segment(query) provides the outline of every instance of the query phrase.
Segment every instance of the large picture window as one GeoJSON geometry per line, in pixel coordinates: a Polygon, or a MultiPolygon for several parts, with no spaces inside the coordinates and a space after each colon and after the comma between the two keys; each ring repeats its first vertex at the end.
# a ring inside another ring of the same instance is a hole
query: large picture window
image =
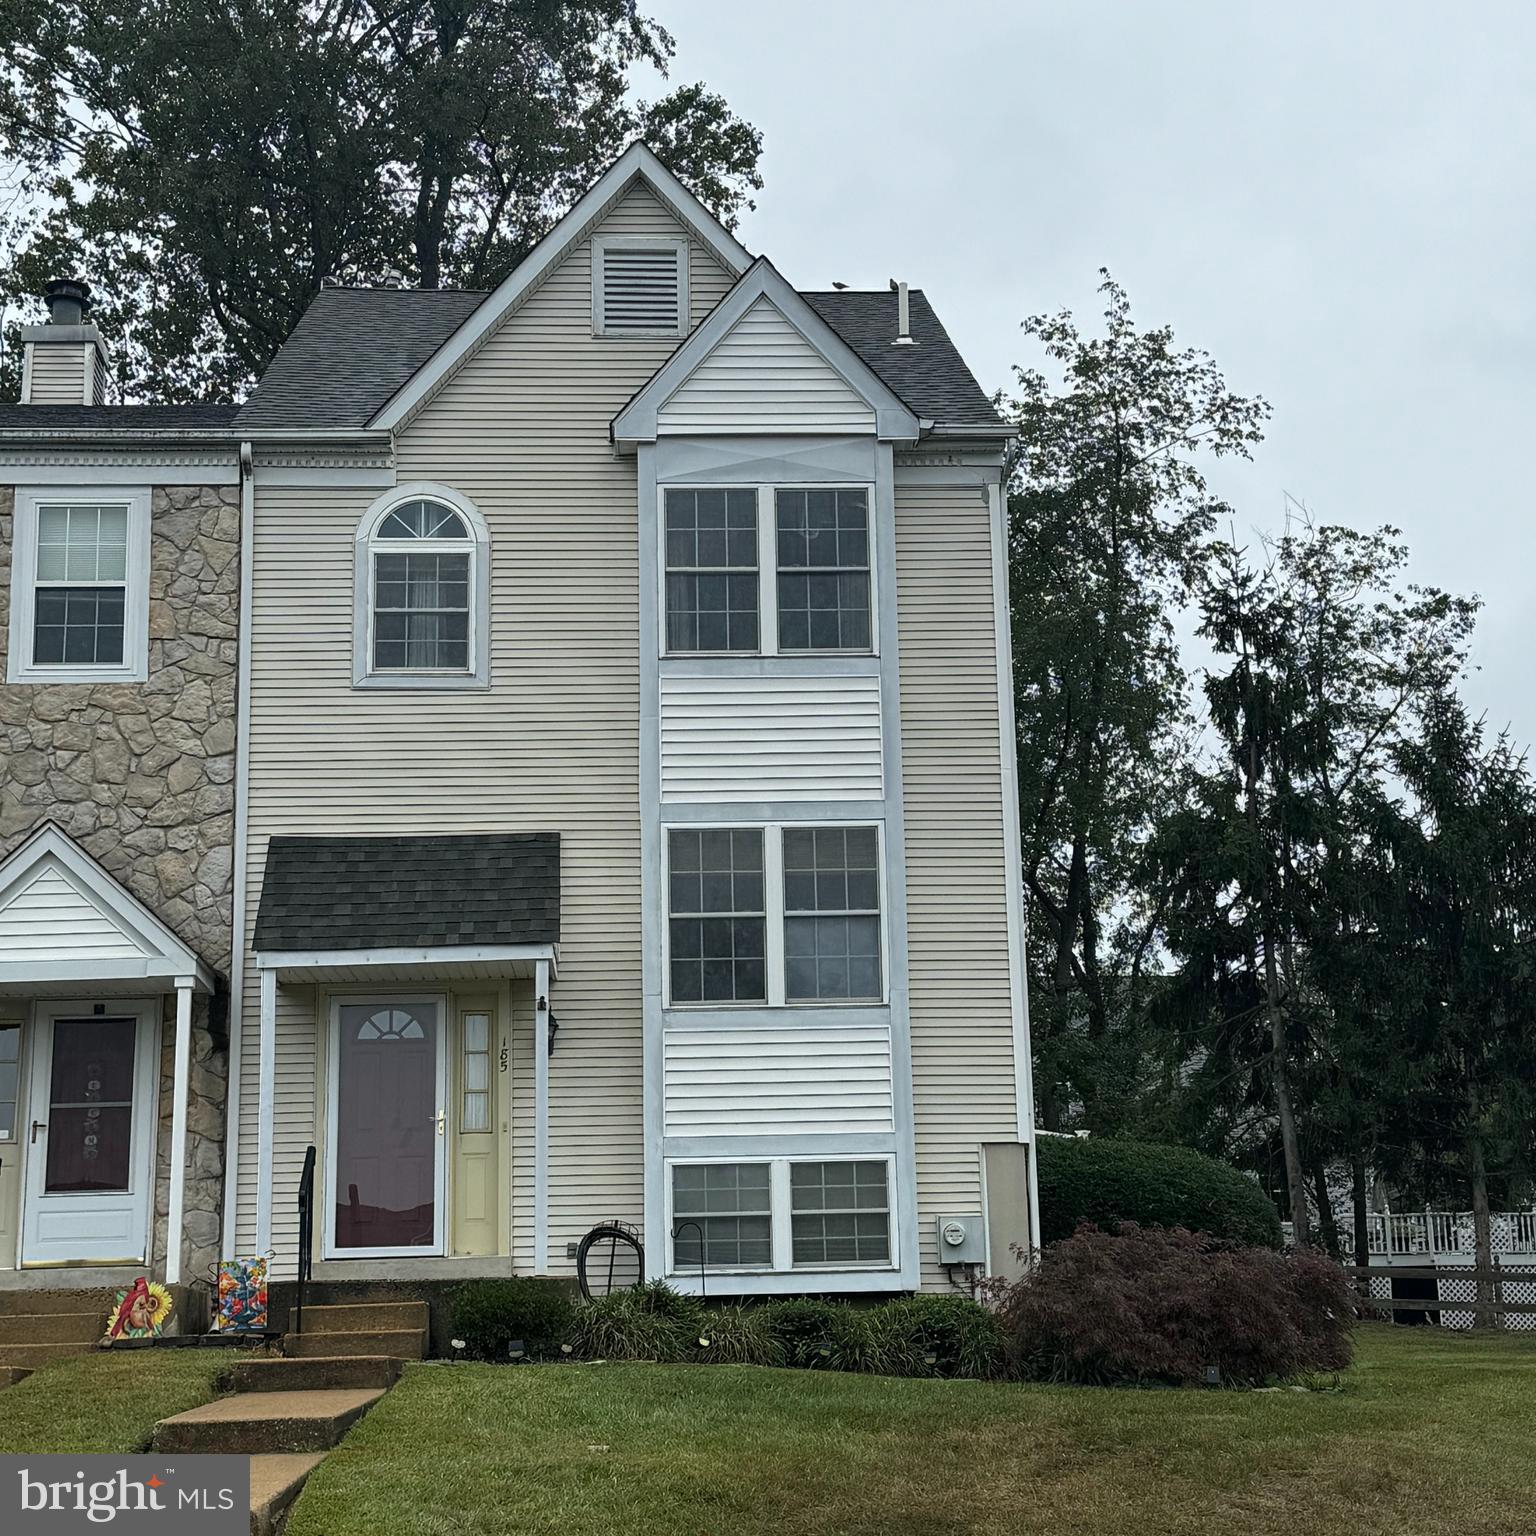
{"type": "Polygon", "coordinates": [[[762,830],[674,829],[669,836],[669,952],[671,1000],[682,1003],[764,1002],[766,995],[766,920],[762,830]]]}
{"type": "Polygon", "coordinates": [[[752,490],[673,490],[665,494],[666,605],[667,649],[672,652],[756,652],[759,647],[759,575],[756,492],[752,490]]]}
{"type": "Polygon", "coordinates": [[[482,686],[487,680],[488,541],[483,520],[466,501],[434,487],[414,495],[405,487],[384,506],[372,509],[359,534],[358,627],[355,682],[374,686],[411,687],[482,686]]]}
{"type": "Polygon", "coordinates": [[[777,622],[779,650],[786,652],[855,650],[868,651],[871,647],[868,493],[864,488],[843,489],[779,490],[776,494],[777,586],[777,622]]]}
{"type": "Polygon", "coordinates": [[[149,498],[147,491],[22,491],[17,491],[7,678],[12,682],[142,681],[148,676],[149,498]]]}

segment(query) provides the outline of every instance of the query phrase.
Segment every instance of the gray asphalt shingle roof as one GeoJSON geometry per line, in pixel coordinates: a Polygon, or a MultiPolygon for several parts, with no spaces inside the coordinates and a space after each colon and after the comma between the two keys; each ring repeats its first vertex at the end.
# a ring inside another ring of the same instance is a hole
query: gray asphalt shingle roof
{"type": "Polygon", "coordinates": [[[898,330],[898,295],[892,291],[853,291],[805,292],[801,295],[871,369],[917,416],[950,426],[997,426],[1000,419],[921,290],[909,291],[909,319],[914,345],[894,345],[898,330]]]}
{"type": "Polygon", "coordinates": [[[374,288],[325,288],[315,297],[237,416],[240,429],[363,427],[432,356],[487,296],[483,291],[374,288]]]}
{"type": "Polygon", "coordinates": [[[319,951],[557,943],[560,929],[560,841],[558,832],[520,834],[377,836],[277,836],[269,844],[254,941],[255,949],[269,951],[319,951]]]}
{"type": "Polygon", "coordinates": [[[176,431],[228,433],[241,407],[233,404],[198,403],[186,405],[34,405],[0,404],[0,431],[54,431],[80,429],[94,431],[176,431]]]}

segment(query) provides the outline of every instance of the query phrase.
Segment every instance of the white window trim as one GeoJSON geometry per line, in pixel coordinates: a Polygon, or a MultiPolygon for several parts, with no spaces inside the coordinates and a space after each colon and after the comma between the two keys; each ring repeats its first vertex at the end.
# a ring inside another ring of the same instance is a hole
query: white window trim
{"type": "MultiPolygon", "coordinates": [[[[21,1140],[21,1123],[26,1110],[25,1098],[26,1054],[28,1043],[24,1017],[19,1013],[0,1012],[0,1031],[13,1029],[17,1031],[18,1052],[16,1059],[17,1078],[15,1090],[14,1119],[11,1134],[7,1137],[0,1129],[0,1147],[18,1145],[21,1140]]],[[[11,1261],[4,1252],[0,1252],[0,1266],[7,1266],[11,1261]]]]}
{"type": "Polygon", "coordinates": [[[679,237],[634,235],[630,236],[595,236],[592,241],[591,295],[593,336],[613,340],[683,337],[688,333],[691,307],[689,259],[689,240],[679,237]],[[604,264],[608,249],[628,250],[639,249],[671,249],[676,252],[678,267],[678,323],[675,327],[607,329],[604,311],[604,264]]]}
{"type": "Polygon", "coordinates": [[[15,493],[6,681],[38,684],[144,682],[148,676],[149,587],[151,554],[151,488],[142,486],[68,486],[18,487],[15,493]],[[124,619],[124,656],[121,664],[32,664],[39,506],[58,503],[127,506],[127,552],[124,619]]]}
{"type": "Polygon", "coordinates": [[[668,483],[657,487],[659,654],[666,659],[708,660],[758,656],[821,660],[880,656],[876,489],[873,482],[837,482],[805,481],[746,486],[740,484],[668,483]],[[670,649],[667,642],[667,595],[666,498],[668,491],[733,490],[754,489],[757,495],[758,595],[759,647],[752,651],[698,651],[670,649]],[[870,648],[781,649],[778,640],[776,495],[777,491],[864,490],[867,498],[868,567],[870,602],[870,648]]]}
{"type": "Polygon", "coordinates": [[[491,544],[488,527],[480,510],[466,497],[449,487],[430,482],[408,482],[393,488],[371,503],[356,529],[354,552],[353,633],[353,687],[359,689],[423,691],[483,690],[489,688],[489,657],[491,544]],[[470,531],[469,667],[463,672],[431,671],[399,671],[375,672],[372,668],[373,646],[372,559],[375,532],[389,513],[406,502],[422,499],[439,501],[461,513],[470,531]]]}
{"type": "Polygon", "coordinates": [[[832,1151],[817,1154],[778,1158],[727,1156],[666,1159],[663,1174],[665,1192],[668,1277],[694,1278],[701,1272],[698,1265],[679,1267],[676,1257],[673,1170],[678,1167],[766,1164],[770,1171],[770,1222],[772,1261],[771,1266],[704,1266],[705,1277],[724,1275],[828,1275],[848,1273],[883,1273],[900,1269],[900,1242],[895,1157],[888,1153],[847,1153],[832,1151]],[[886,1166],[888,1253],[886,1262],[843,1262],[814,1265],[793,1264],[791,1166],[799,1164],[823,1164],[846,1162],[880,1162],[886,1166]]]}
{"type": "Polygon", "coordinates": [[[858,820],[753,822],[749,820],[725,820],[705,822],[662,822],[662,890],[661,894],[663,1006],[669,1010],[692,1013],[771,1008],[789,1010],[883,1008],[889,1005],[890,961],[888,862],[884,821],[858,820]],[[672,831],[761,831],[764,841],[765,921],[765,1000],[679,1002],[672,1000],[670,962],[670,855],[672,831]],[[783,836],[787,829],[829,830],[871,828],[876,832],[880,905],[880,995],[876,998],[858,998],[787,1000],[783,836]]]}

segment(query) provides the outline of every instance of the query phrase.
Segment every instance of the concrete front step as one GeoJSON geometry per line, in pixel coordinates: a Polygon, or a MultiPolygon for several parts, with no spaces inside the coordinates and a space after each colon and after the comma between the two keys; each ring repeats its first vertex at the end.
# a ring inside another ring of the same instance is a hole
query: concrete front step
{"type": "Polygon", "coordinates": [[[0,1344],[0,1367],[17,1366],[33,1369],[67,1358],[87,1352],[95,1347],[95,1340],[88,1343],[73,1343],[0,1344]]]}
{"type": "Polygon", "coordinates": [[[0,1315],[0,1345],[66,1343],[70,1344],[93,1345],[104,1335],[107,1323],[107,1314],[93,1311],[61,1312],[0,1315]]]}
{"type": "Polygon", "coordinates": [[[0,1365],[0,1388],[13,1385],[26,1378],[33,1373],[24,1367],[0,1365]]]}
{"type": "Polygon", "coordinates": [[[323,1388],[390,1388],[398,1379],[403,1365],[402,1358],[376,1355],[342,1356],[317,1356],[240,1361],[230,1367],[224,1378],[232,1390],[247,1393],[258,1392],[308,1390],[323,1388]]]}
{"type": "Polygon", "coordinates": [[[304,1333],[322,1333],[386,1332],[427,1330],[430,1325],[428,1304],[420,1301],[306,1305],[302,1313],[302,1328],[304,1333]]]}
{"type": "Polygon", "coordinates": [[[309,1332],[307,1308],[303,1334],[285,1334],[283,1342],[283,1354],[289,1358],[310,1358],[330,1356],[384,1356],[401,1360],[420,1360],[425,1358],[427,1338],[426,1329],[353,1332],[309,1332]]]}
{"type": "Polygon", "coordinates": [[[90,1288],[46,1290],[23,1287],[15,1289],[0,1289],[0,1317],[23,1315],[33,1317],[46,1314],[93,1312],[105,1316],[115,1304],[117,1291],[112,1289],[90,1288]]]}
{"type": "Polygon", "coordinates": [[[153,1449],[165,1453],[230,1454],[256,1455],[273,1453],[322,1452],[338,1444],[349,1428],[384,1395],[382,1389],[351,1388],[249,1393],[221,1398],[160,1422],[154,1430],[153,1449]]]}
{"type": "Polygon", "coordinates": [[[308,1476],[324,1458],[322,1453],[282,1453],[253,1455],[250,1459],[250,1536],[273,1536],[288,1507],[297,1496],[308,1476]]]}

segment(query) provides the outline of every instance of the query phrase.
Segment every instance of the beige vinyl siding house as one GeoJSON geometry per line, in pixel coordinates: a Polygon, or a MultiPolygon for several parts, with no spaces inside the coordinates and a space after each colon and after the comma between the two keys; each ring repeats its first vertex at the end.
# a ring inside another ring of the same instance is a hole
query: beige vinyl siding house
{"type": "MultiPolygon", "coordinates": [[[[1002,473],[1009,435],[920,291],[804,293],[742,246],[645,147],[633,145],[494,292],[322,288],[245,405],[176,421],[216,437],[226,516],[238,500],[240,645],[231,783],[229,1076],[221,1242],[226,1257],[271,1254],[276,1281],[301,1272],[334,1286],[573,1272],[576,1246],[597,1223],[621,1222],[643,1243],[646,1273],[713,1296],[973,1291],[1033,1241],[1033,1136],[1006,603],[1002,473]],[[315,1225],[302,1254],[299,1193],[313,1148],[315,1225]]],[[[102,455],[130,456],[139,408],[90,407],[85,353],[53,326],[49,359],[73,359],[72,431],[101,422],[102,455]]],[[[42,882],[0,924],[0,958],[63,926],[69,894],[42,882]]],[[[115,928],[74,924],[77,946],[120,945],[115,928]]]]}

